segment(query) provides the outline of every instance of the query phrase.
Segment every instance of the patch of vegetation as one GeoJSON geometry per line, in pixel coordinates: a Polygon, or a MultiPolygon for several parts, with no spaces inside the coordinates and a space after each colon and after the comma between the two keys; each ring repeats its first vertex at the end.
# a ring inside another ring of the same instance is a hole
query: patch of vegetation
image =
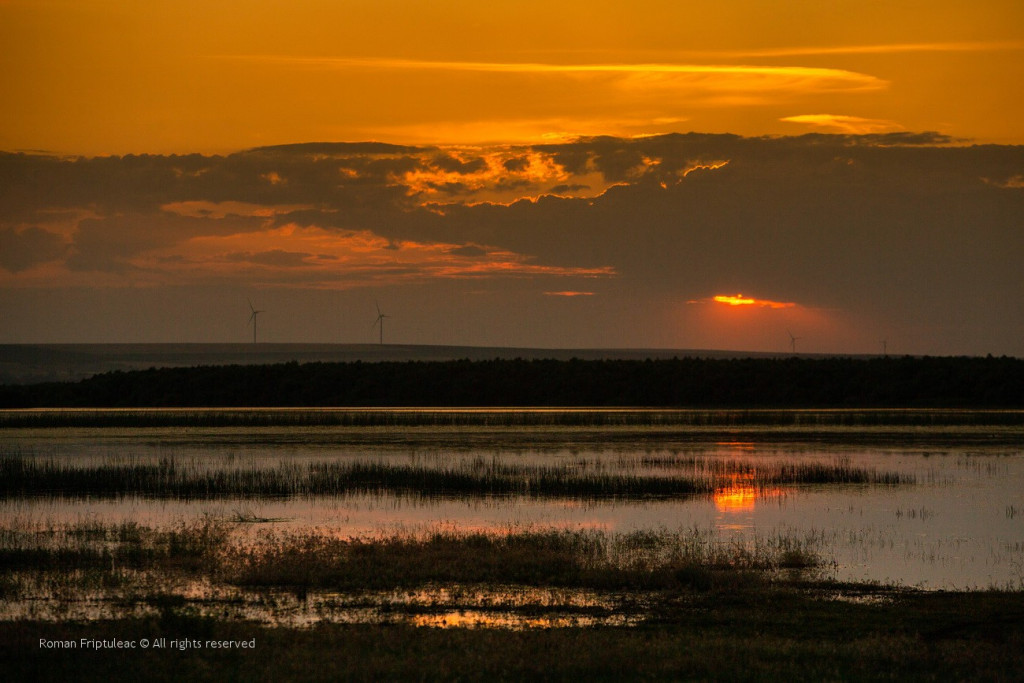
{"type": "Polygon", "coordinates": [[[0,531],[0,570],[7,572],[27,571],[68,572],[87,570],[105,570],[114,573],[125,570],[146,570],[208,572],[215,567],[218,555],[224,551],[231,536],[232,525],[208,516],[193,522],[179,524],[169,529],[145,527],[134,522],[106,525],[94,522],[85,522],[62,528],[36,529],[20,529],[12,525],[0,531]]]}
{"type": "Polygon", "coordinates": [[[786,568],[812,568],[824,564],[810,543],[782,537],[761,541],[750,546],[720,544],[704,533],[637,532],[612,535],[597,531],[524,530],[493,534],[436,532],[421,536],[398,534],[377,538],[340,538],[317,532],[261,532],[254,538],[232,536],[238,525],[210,517],[167,530],[141,527],[132,523],[107,526],[85,523],[47,532],[6,529],[0,549],[0,567],[6,572],[68,572],[86,570],[117,572],[127,569],[155,572],[181,572],[236,586],[343,590],[403,588],[432,583],[460,584],[489,583],[611,589],[713,588],[717,576],[745,574],[747,580],[760,581],[760,574],[786,568]]]}
{"type": "Polygon", "coordinates": [[[684,358],[640,361],[610,360],[597,361],[511,360],[430,362],[322,363],[151,369],[143,371],[105,373],[79,382],[0,387],[0,407],[283,406],[560,406],[817,407],[856,408],[877,407],[1024,408],[1024,360],[1012,358],[932,357],[872,358],[807,358],[735,359],[684,358]]]}
{"type": "Polygon", "coordinates": [[[666,600],[659,619],[631,628],[606,627],[516,631],[418,628],[399,625],[322,625],[309,629],[277,628],[191,616],[168,609],[159,617],[86,623],[0,622],[0,657],[9,680],[137,680],[141,670],[153,681],[292,680],[637,680],[1016,680],[1024,667],[1024,593],[904,594],[891,601],[866,606],[826,600],[805,593],[762,587],[755,590],[703,595],[687,601],[666,600]],[[191,639],[201,641],[254,641],[254,649],[155,649],[99,650],[40,648],[40,641],[72,641],[89,640],[191,639]]]}
{"type": "Polygon", "coordinates": [[[398,535],[382,539],[334,539],[314,534],[267,537],[254,546],[236,546],[224,557],[224,578],[233,584],[247,586],[296,586],[321,589],[388,588],[434,583],[507,583],[524,585],[637,590],[676,588],[710,590],[720,578],[734,583],[741,573],[744,580],[761,581],[764,573],[783,568],[808,568],[820,566],[823,562],[806,544],[781,539],[752,546],[721,546],[700,533],[637,532],[612,536],[594,531],[539,531],[503,535],[435,533],[423,538],[398,535]]]}
{"type": "MultiPolygon", "coordinates": [[[[480,460],[447,467],[436,467],[368,462],[318,462],[237,468],[208,469],[178,464],[174,458],[163,458],[157,463],[108,463],[81,465],[66,462],[13,456],[0,459],[0,498],[52,496],[73,497],[112,497],[135,495],[156,498],[203,499],[234,497],[331,496],[354,492],[384,492],[428,496],[511,496],[595,499],[620,498],[669,498],[711,494],[715,487],[714,477],[658,476],[623,472],[589,471],[574,464],[546,465],[519,465],[480,460]]],[[[855,467],[847,463],[797,463],[758,468],[746,463],[726,463],[719,475],[745,474],[755,486],[791,484],[871,484],[894,485],[913,481],[904,475],[855,467]]]]}

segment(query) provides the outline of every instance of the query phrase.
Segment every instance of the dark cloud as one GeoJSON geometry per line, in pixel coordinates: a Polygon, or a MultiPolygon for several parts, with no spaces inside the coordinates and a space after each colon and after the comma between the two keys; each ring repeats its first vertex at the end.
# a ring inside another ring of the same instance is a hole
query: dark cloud
{"type": "MultiPolygon", "coordinates": [[[[1006,302],[1024,288],[1019,262],[1024,251],[1024,194],[1017,185],[1024,172],[1024,147],[958,145],[936,133],[893,133],[877,135],[811,135],[765,138],[694,134],[631,139],[595,138],[502,150],[506,175],[487,180],[488,186],[430,181],[431,173],[477,173],[488,169],[482,155],[458,158],[438,149],[386,145],[320,143],[261,148],[227,156],[72,158],[0,153],[0,266],[13,273],[63,257],[71,270],[119,272],[131,268],[135,256],[179,244],[193,237],[239,234],[294,224],[338,233],[365,232],[384,238],[394,250],[406,243],[449,245],[449,254],[474,258],[500,249],[532,258],[531,264],[570,268],[613,267],[618,275],[593,305],[611,306],[616,299],[696,300],[727,291],[845,311],[947,334],[954,324],[969,324],[982,336],[1010,339],[1023,324],[1019,307],[1006,302]],[[170,203],[203,201],[304,208],[268,216],[180,216],[160,209],[170,203]],[[45,229],[42,214],[56,208],[89,210],[67,239],[45,229]],[[532,156],[550,160],[558,171],[542,184],[524,175],[532,156]],[[590,199],[556,196],[599,186],[595,173],[616,186],[590,199]],[[508,192],[497,201],[485,193],[508,192]]],[[[231,247],[239,261],[295,269],[295,283],[324,277],[299,267],[331,260],[312,256],[325,248],[312,243],[253,253],[231,247]]],[[[416,274],[416,269],[393,265],[356,267],[343,276],[367,285],[416,274]]],[[[592,282],[566,282],[543,291],[597,291],[592,282]]]]}
{"type": "Polygon", "coordinates": [[[355,155],[399,155],[416,153],[424,149],[420,147],[398,145],[376,142],[361,142],[349,143],[327,142],[313,142],[309,143],[298,143],[259,147],[250,149],[239,154],[257,155],[261,154],[276,155],[294,155],[347,157],[355,155]]]}
{"type": "Polygon", "coordinates": [[[530,164],[529,158],[525,156],[516,157],[505,160],[502,165],[507,171],[514,172],[520,172],[526,170],[530,164]]]}
{"type": "Polygon", "coordinates": [[[516,190],[530,187],[534,184],[530,179],[513,177],[511,178],[506,177],[504,178],[500,178],[495,184],[495,188],[499,190],[516,190]]]}
{"type": "Polygon", "coordinates": [[[62,256],[66,249],[62,236],[38,227],[34,226],[19,230],[8,228],[0,229],[0,267],[12,272],[22,271],[42,263],[56,260],[62,256]]]}
{"type": "Polygon", "coordinates": [[[238,252],[227,255],[229,261],[250,263],[260,265],[287,268],[296,268],[310,265],[307,259],[312,258],[312,254],[300,252],[291,252],[279,249],[258,252],[238,252]]]}
{"type": "Polygon", "coordinates": [[[450,155],[437,155],[431,159],[431,165],[438,169],[449,172],[461,174],[469,174],[478,173],[487,170],[488,166],[486,160],[478,157],[468,161],[464,161],[450,155]]]}
{"type": "Polygon", "coordinates": [[[553,187],[548,191],[552,194],[570,193],[590,189],[590,185],[580,184],[562,184],[553,187]]]}
{"type": "Polygon", "coordinates": [[[472,189],[471,186],[465,183],[457,182],[427,182],[426,186],[439,192],[451,195],[459,195],[468,193],[472,189]]]}
{"type": "Polygon", "coordinates": [[[703,294],[760,287],[764,295],[828,306],[885,310],[894,318],[968,306],[994,314],[1005,305],[990,293],[1023,290],[1018,260],[1024,249],[1020,218],[1024,213],[1024,193],[1008,192],[983,180],[1024,166],[1023,148],[937,147],[849,144],[849,136],[808,136],[784,139],[743,139],[725,135],[718,147],[706,136],[670,136],[623,142],[621,154],[604,138],[592,150],[585,141],[568,146],[576,155],[591,158],[617,179],[643,157],[663,159],[650,177],[667,183],[631,182],[592,200],[548,197],[536,202],[447,207],[443,221],[410,213],[385,229],[388,233],[485,244],[536,255],[540,262],[585,267],[613,264],[625,280],[654,291],[703,294]],[[677,173],[701,158],[727,159],[727,166],[682,177],[677,173]]]}
{"type": "Polygon", "coordinates": [[[262,219],[234,216],[218,219],[197,218],[161,213],[150,214],[121,214],[99,219],[89,218],[81,220],[68,251],[69,255],[66,262],[69,269],[79,271],[121,272],[130,269],[129,259],[150,250],[176,245],[192,237],[203,236],[225,235],[254,230],[262,224],[262,219]]]}
{"type": "Polygon", "coordinates": [[[447,250],[447,253],[460,256],[475,257],[486,256],[488,252],[484,249],[478,246],[472,245],[465,246],[451,248],[447,250]]]}
{"type": "MultiPolygon", "coordinates": [[[[958,142],[950,136],[934,132],[892,132],[888,133],[838,136],[845,139],[846,144],[868,146],[923,146],[946,145],[958,142]]],[[[833,144],[835,136],[822,136],[824,144],[833,144]]],[[[817,134],[809,134],[805,137],[812,139],[817,134]]]]}

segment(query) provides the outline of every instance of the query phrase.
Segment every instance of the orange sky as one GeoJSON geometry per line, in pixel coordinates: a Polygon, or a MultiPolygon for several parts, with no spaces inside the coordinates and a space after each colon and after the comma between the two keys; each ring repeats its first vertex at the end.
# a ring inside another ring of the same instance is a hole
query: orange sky
{"type": "Polygon", "coordinates": [[[1022,291],[1024,197],[1024,3],[1019,0],[775,0],[395,1],[353,0],[0,0],[0,320],[0,341],[226,341],[250,339],[248,299],[261,309],[261,333],[266,341],[367,341],[376,304],[388,312],[392,342],[507,346],[708,348],[800,352],[1024,354],[1024,312],[991,293],[1022,291]]]}
{"type": "Polygon", "coordinates": [[[445,3],[317,0],[146,0],[6,0],[0,3],[1,94],[0,149],[86,154],[226,152],[260,145],[319,140],[376,140],[407,143],[462,143],[552,140],[580,134],[639,135],[677,131],[730,132],[744,135],[928,130],[984,142],[1023,143],[1024,4],[1016,0],[769,2],[758,0],[515,2],[450,1],[445,3]]]}

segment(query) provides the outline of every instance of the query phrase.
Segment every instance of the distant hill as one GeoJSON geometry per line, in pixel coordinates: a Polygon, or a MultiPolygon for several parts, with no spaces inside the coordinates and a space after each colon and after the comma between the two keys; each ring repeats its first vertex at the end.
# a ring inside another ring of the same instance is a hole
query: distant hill
{"type": "Polygon", "coordinates": [[[102,373],[119,370],[228,365],[266,365],[274,363],[422,361],[517,359],[646,360],[678,357],[729,358],[776,357],[784,354],[733,351],[652,349],[565,349],[373,344],[227,344],[193,343],[189,344],[46,344],[0,345],[0,384],[24,384],[80,380],[102,373]]]}

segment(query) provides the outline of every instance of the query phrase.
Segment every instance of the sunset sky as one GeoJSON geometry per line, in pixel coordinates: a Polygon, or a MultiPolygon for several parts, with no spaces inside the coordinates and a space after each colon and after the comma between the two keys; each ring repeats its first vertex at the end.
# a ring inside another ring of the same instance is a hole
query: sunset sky
{"type": "Polygon", "coordinates": [[[557,347],[709,348],[786,351],[847,353],[1024,354],[1024,40],[1024,2],[1006,1],[701,1],[473,2],[0,0],[0,342],[226,342],[251,340],[248,299],[259,308],[263,341],[369,342],[377,305],[388,315],[385,342],[557,347]]]}

